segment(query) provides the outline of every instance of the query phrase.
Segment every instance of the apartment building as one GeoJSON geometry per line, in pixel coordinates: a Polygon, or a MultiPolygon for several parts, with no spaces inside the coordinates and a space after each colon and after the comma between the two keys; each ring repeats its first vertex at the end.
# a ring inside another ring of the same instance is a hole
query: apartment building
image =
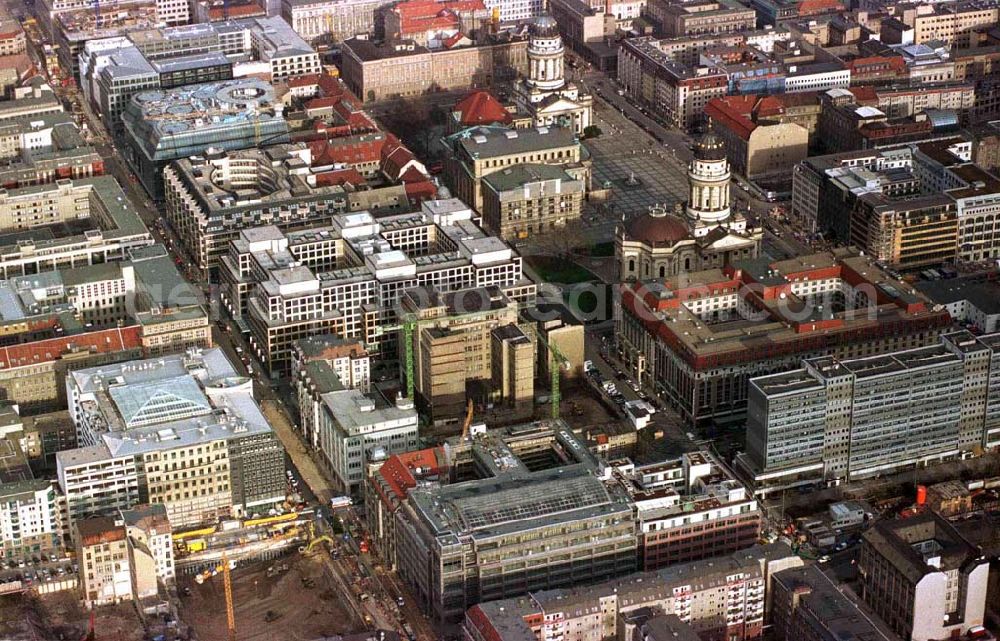
{"type": "MultiPolygon", "coordinates": [[[[129,541],[131,558],[135,558],[140,555],[145,555],[153,560],[156,578],[167,587],[173,585],[176,575],[174,562],[172,529],[165,506],[158,503],[139,505],[131,509],[121,511],[121,519],[124,523],[129,541]]],[[[133,582],[137,582],[137,577],[133,576],[133,582]]]]}
{"type": "Polygon", "coordinates": [[[954,201],[944,194],[892,196],[882,192],[870,192],[858,197],[850,221],[850,243],[858,247],[877,260],[904,269],[937,265],[954,258],[958,244],[958,218],[954,201]]]}
{"type": "Polygon", "coordinates": [[[967,541],[950,522],[930,511],[905,519],[881,521],[864,533],[858,560],[862,599],[900,637],[917,641],[931,641],[964,635],[971,627],[983,625],[989,565],[981,550],[967,541]]]}
{"type": "MultiPolygon", "coordinates": [[[[48,112],[32,116],[27,116],[0,121],[0,131],[3,135],[4,161],[0,171],[0,186],[9,189],[53,183],[60,179],[80,179],[104,174],[104,160],[93,147],[85,142],[72,116],[63,112],[48,112]]],[[[20,100],[11,100],[11,104],[20,100]]]]}
{"type": "Polygon", "coordinates": [[[320,412],[322,408],[321,397],[324,393],[347,388],[356,389],[366,394],[370,392],[370,356],[361,342],[355,339],[344,339],[338,336],[328,334],[300,339],[293,344],[292,369],[299,412],[299,428],[307,442],[318,449],[320,442],[320,412]]]}
{"type": "Polygon", "coordinates": [[[535,286],[522,273],[520,255],[494,236],[489,236],[473,222],[473,212],[456,199],[424,201],[419,212],[375,219],[369,212],[334,215],[331,226],[284,234],[273,228],[243,232],[247,247],[234,243],[231,256],[224,259],[220,277],[229,295],[229,311],[244,310],[256,355],[274,375],[285,375],[291,363],[293,342],[318,333],[332,333],[361,340],[373,355],[395,349],[395,334],[381,328],[396,319],[395,307],[404,291],[421,286],[433,286],[444,292],[473,287],[496,286],[513,301],[533,300],[535,286]]]}
{"type": "Polygon", "coordinates": [[[469,89],[475,87],[491,87],[508,84],[528,72],[528,38],[505,31],[497,34],[486,34],[468,45],[434,50],[418,45],[412,40],[387,40],[379,43],[366,37],[348,39],[342,44],[343,58],[341,76],[352,92],[365,103],[385,100],[394,97],[419,96],[432,91],[469,89]]]}
{"type": "Polygon", "coordinates": [[[476,382],[485,386],[478,401],[489,403],[494,401],[507,407],[513,417],[530,415],[533,402],[535,349],[533,343],[518,326],[519,301],[508,297],[500,286],[489,286],[451,290],[430,286],[416,287],[403,293],[399,302],[402,316],[414,325],[414,330],[401,338],[399,349],[400,362],[406,363],[407,387],[412,386],[415,400],[435,424],[458,420],[466,414],[467,385],[476,382]]]}
{"type": "Polygon", "coordinates": [[[481,0],[447,0],[440,2],[433,0],[406,0],[392,6],[381,12],[384,22],[384,32],[390,39],[412,39],[416,44],[432,48],[440,48],[445,40],[458,34],[477,35],[481,29],[487,28],[492,18],[491,13],[481,0]]]}
{"type": "Polygon", "coordinates": [[[559,166],[540,164],[526,164],[507,168],[487,175],[482,179],[483,193],[483,216],[485,226],[505,240],[523,239],[537,233],[543,233],[562,228],[579,219],[586,189],[583,181],[575,179],[559,166]]]}
{"type": "Polygon", "coordinates": [[[26,48],[26,38],[24,30],[19,22],[8,16],[2,16],[0,19],[0,56],[10,56],[25,52],[26,48]]]}
{"type": "Polygon", "coordinates": [[[462,470],[457,478],[468,479],[446,484],[426,484],[408,491],[407,499],[395,513],[396,559],[400,577],[410,585],[418,604],[434,621],[457,624],[474,604],[628,574],[636,570],[636,533],[627,493],[616,483],[606,483],[595,475],[599,463],[564,423],[527,425],[509,438],[476,427],[471,439],[455,442],[454,465],[462,470]]]}
{"type": "Polygon", "coordinates": [[[994,406],[1000,404],[1000,367],[994,357],[1000,338],[996,333],[977,338],[965,330],[942,335],[938,345],[855,359],[825,357],[803,360],[802,369],[754,378],[750,381],[747,420],[747,453],[737,456],[737,468],[753,483],[758,497],[797,485],[831,484],[868,478],[925,465],[930,462],[967,456],[1000,445],[1000,424],[993,416],[994,406]]]}
{"type": "Polygon", "coordinates": [[[56,489],[51,481],[40,479],[27,479],[13,482],[0,483],[0,559],[9,562],[55,552],[62,548],[62,526],[57,501],[56,489]]]}
{"type": "MultiPolygon", "coordinates": [[[[590,184],[590,161],[572,129],[559,127],[538,127],[506,131],[484,128],[469,129],[450,136],[447,141],[453,153],[446,161],[446,180],[453,194],[479,212],[484,213],[485,201],[483,180],[486,176],[523,165],[551,165],[563,169],[573,180],[581,182],[587,191],[590,184]]],[[[505,186],[497,176],[497,184],[505,186]]]]}
{"type": "Polygon", "coordinates": [[[762,515],[757,503],[739,480],[709,451],[695,451],[675,459],[638,466],[627,459],[609,461],[612,477],[620,480],[630,495],[635,507],[640,564],[642,570],[651,571],[669,565],[708,558],[752,547],[759,540],[762,515]]]}
{"type": "MultiPolygon", "coordinates": [[[[585,641],[591,639],[635,639],[621,632],[656,613],[676,616],[680,624],[689,626],[702,639],[724,639],[728,641],[745,641],[762,638],[774,580],[781,572],[802,566],[802,562],[785,544],[772,544],[700,561],[670,566],[654,572],[644,572],[581,587],[534,592],[527,598],[511,598],[477,604],[468,610],[463,627],[466,637],[474,641],[529,641],[540,638],[561,638],[567,641],[585,641]]],[[[666,639],[682,639],[681,632],[675,629],[666,639]]]]}
{"type": "MultiPolygon", "coordinates": [[[[122,521],[116,516],[96,516],[79,520],[75,529],[80,580],[84,603],[91,608],[133,600],[132,569],[128,547],[128,537],[122,521]]],[[[148,581],[150,577],[146,575],[144,579],[148,581]]]]}
{"type": "Polygon", "coordinates": [[[221,350],[215,348],[126,363],[72,371],[66,382],[70,415],[77,428],[80,448],[56,454],[58,475],[72,523],[89,514],[102,514],[133,507],[140,499],[164,504],[172,527],[181,527],[265,512],[284,500],[283,449],[252,395],[252,381],[238,375],[221,350]]]}
{"type": "Polygon", "coordinates": [[[890,277],[870,259],[851,249],[838,250],[774,262],[764,259],[737,261],[723,268],[685,274],[681,277],[632,283],[623,290],[616,322],[616,334],[630,373],[690,421],[722,420],[745,411],[750,377],[796,366],[802,357],[830,355],[850,358],[933,344],[951,322],[946,310],[935,311],[922,296],[909,294],[909,286],[890,277]]]}
{"type": "Polygon", "coordinates": [[[630,100],[654,110],[671,125],[690,132],[695,125],[702,122],[704,110],[710,100],[728,95],[729,76],[717,66],[690,65],[675,58],[661,48],[662,42],[650,37],[638,37],[624,41],[618,56],[618,79],[630,100]]]}
{"type": "Polygon", "coordinates": [[[922,44],[931,41],[940,41],[957,49],[978,46],[985,37],[985,32],[995,25],[998,19],[998,8],[988,3],[966,2],[956,2],[937,6],[931,5],[920,8],[911,19],[896,23],[892,22],[887,25],[881,41],[891,44],[922,44]]]}

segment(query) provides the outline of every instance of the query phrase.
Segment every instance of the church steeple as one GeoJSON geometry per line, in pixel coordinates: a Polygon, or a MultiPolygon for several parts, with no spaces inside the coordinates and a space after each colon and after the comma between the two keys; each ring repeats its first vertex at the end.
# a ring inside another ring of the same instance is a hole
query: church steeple
{"type": "Polygon", "coordinates": [[[689,200],[687,208],[687,216],[693,222],[699,222],[705,225],[725,224],[730,219],[730,169],[723,142],[714,133],[708,132],[696,143],[694,157],[689,166],[689,200]]]}
{"type": "Polygon", "coordinates": [[[560,91],[565,86],[564,67],[564,48],[556,21],[551,16],[541,16],[532,24],[527,53],[529,64],[529,74],[527,82],[531,88],[547,92],[560,91]]]}

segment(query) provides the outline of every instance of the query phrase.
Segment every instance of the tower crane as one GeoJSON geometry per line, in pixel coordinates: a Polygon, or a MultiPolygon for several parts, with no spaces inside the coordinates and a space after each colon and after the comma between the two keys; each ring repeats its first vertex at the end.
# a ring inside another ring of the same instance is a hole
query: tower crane
{"type": "Polygon", "coordinates": [[[222,558],[224,586],[225,595],[228,633],[228,641],[236,641],[236,632],[234,610],[232,592],[232,586],[229,562],[224,552],[222,558]]]}
{"type": "Polygon", "coordinates": [[[560,371],[563,367],[568,371],[571,367],[571,363],[558,349],[555,345],[545,339],[542,335],[533,325],[528,325],[530,333],[534,334],[537,343],[543,345],[546,349],[548,353],[549,359],[548,365],[550,377],[551,397],[551,417],[558,420],[560,413],[560,403],[561,399],[560,384],[560,371]]]}

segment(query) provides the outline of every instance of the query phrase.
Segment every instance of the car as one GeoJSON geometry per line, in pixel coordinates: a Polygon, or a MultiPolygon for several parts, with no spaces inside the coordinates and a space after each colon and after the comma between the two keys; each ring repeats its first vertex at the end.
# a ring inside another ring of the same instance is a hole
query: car
{"type": "Polygon", "coordinates": [[[842,541],[835,546],[835,551],[839,552],[845,550],[848,546],[849,545],[847,541],[842,541]]]}
{"type": "Polygon", "coordinates": [[[826,563],[830,561],[830,556],[828,555],[821,555],[817,560],[818,563],[826,563]]]}
{"type": "Polygon", "coordinates": [[[403,597],[401,596],[397,596],[396,601],[397,606],[401,608],[404,607],[405,603],[403,597]]]}

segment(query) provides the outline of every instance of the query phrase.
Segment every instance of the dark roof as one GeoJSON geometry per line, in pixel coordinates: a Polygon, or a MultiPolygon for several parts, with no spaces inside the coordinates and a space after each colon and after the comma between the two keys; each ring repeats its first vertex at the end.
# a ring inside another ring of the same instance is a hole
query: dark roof
{"type": "Polygon", "coordinates": [[[688,227],[676,216],[663,213],[646,213],[635,218],[626,225],[626,235],[629,239],[646,243],[651,246],[660,246],[673,245],[689,237],[688,227]]]}

